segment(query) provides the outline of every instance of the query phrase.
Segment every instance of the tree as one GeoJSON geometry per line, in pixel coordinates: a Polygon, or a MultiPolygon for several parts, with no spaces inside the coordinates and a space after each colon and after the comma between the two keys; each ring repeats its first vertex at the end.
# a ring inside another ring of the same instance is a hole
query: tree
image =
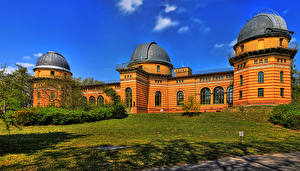
{"type": "Polygon", "coordinates": [[[80,77],[79,80],[80,80],[82,85],[91,85],[96,84],[103,83],[103,82],[93,79],[95,78],[89,77],[90,78],[86,78],[82,80],[81,79],[80,77]]]}
{"type": "Polygon", "coordinates": [[[183,109],[181,110],[184,110],[186,114],[189,114],[193,112],[198,113],[200,109],[200,104],[198,104],[193,96],[189,96],[187,100],[183,101],[185,102],[183,103],[181,108],[183,109]]]}
{"type": "Polygon", "coordinates": [[[296,59],[292,59],[294,60],[291,60],[291,80],[292,96],[292,102],[295,103],[300,103],[300,72],[297,70],[296,65],[295,63],[296,59]]]}
{"type": "Polygon", "coordinates": [[[117,95],[116,91],[112,88],[104,88],[103,91],[106,95],[107,96],[111,98],[114,104],[121,102],[120,101],[120,97],[121,96],[117,95]]]}

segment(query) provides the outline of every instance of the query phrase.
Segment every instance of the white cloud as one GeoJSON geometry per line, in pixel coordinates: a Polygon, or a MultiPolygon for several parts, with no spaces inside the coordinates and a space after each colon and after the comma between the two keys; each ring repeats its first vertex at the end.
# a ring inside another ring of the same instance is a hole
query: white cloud
{"type": "Polygon", "coordinates": [[[206,25],[203,29],[203,32],[206,33],[211,31],[211,28],[207,26],[206,25]]]}
{"type": "Polygon", "coordinates": [[[221,48],[225,46],[227,44],[223,43],[219,44],[218,43],[214,45],[214,48],[221,48]]]}
{"type": "Polygon", "coordinates": [[[130,13],[134,12],[137,8],[143,4],[143,0],[120,0],[118,4],[119,7],[122,12],[126,13],[130,13]]]}
{"type": "Polygon", "coordinates": [[[165,11],[164,9],[165,13],[168,13],[176,10],[177,8],[177,6],[173,5],[165,4],[165,11]]]}
{"type": "Polygon", "coordinates": [[[40,51],[39,53],[34,54],[35,57],[39,57],[43,55],[40,51]]]}
{"type": "Polygon", "coordinates": [[[156,31],[160,31],[166,28],[178,25],[179,23],[176,21],[172,21],[170,18],[166,17],[165,18],[161,16],[158,16],[157,18],[156,25],[153,30],[156,31]]]}
{"type": "Polygon", "coordinates": [[[285,15],[290,11],[287,9],[283,11],[282,14],[285,15]]]}
{"type": "Polygon", "coordinates": [[[30,63],[26,63],[18,62],[15,64],[28,68],[36,66],[35,65],[30,63]]]}
{"type": "Polygon", "coordinates": [[[178,29],[178,33],[183,33],[188,31],[189,29],[189,27],[187,26],[183,26],[178,29]]]}
{"type": "Polygon", "coordinates": [[[237,43],[237,39],[235,39],[231,41],[228,45],[228,47],[232,47],[237,43]]]}
{"type": "Polygon", "coordinates": [[[30,60],[32,58],[29,56],[24,56],[23,59],[30,60]]]}
{"type": "MultiPolygon", "coordinates": [[[[6,67],[4,70],[5,70],[4,73],[6,74],[10,74],[16,71],[18,69],[10,66],[6,67]]],[[[4,71],[2,70],[4,69],[0,69],[0,71],[4,71]]]]}

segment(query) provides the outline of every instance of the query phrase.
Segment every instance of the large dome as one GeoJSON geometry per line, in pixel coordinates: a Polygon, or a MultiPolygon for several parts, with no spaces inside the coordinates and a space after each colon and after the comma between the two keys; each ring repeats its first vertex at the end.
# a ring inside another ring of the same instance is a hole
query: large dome
{"type": "Polygon", "coordinates": [[[150,43],[139,44],[136,48],[131,57],[131,59],[129,65],[146,62],[156,62],[170,65],[172,66],[170,59],[166,51],[161,47],[154,42],[150,42],[150,43]]]}
{"type": "Polygon", "coordinates": [[[269,34],[278,33],[288,33],[288,31],[287,26],[285,21],[282,17],[277,14],[273,13],[260,13],[248,21],[247,22],[242,29],[239,34],[237,42],[239,43],[246,40],[260,36],[271,35],[269,34]]]}
{"type": "Polygon", "coordinates": [[[70,72],[70,67],[68,63],[64,57],[60,54],[56,52],[50,51],[40,57],[39,58],[36,63],[36,67],[33,69],[55,69],[62,70],[70,72]]]}

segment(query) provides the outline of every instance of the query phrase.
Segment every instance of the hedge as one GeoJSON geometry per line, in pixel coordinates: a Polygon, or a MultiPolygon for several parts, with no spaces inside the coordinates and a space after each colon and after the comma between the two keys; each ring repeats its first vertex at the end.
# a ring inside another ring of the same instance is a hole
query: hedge
{"type": "Polygon", "coordinates": [[[269,121],[276,125],[280,125],[291,129],[300,129],[300,105],[298,104],[284,104],[274,107],[273,109],[270,113],[269,117],[269,121]]]}
{"type": "Polygon", "coordinates": [[[128,116],[126,111],[123,105],[119,104],[116,104],[109,108],[103,107],[97,107],[89,111],[79,110],[71,110],[60,108],[51,107],[41,108],[26,108],[13,112],[9,112],[7,117],[18,125],[30,126],[28,125],[47,125],[51,124],[56,125],[62,125],[78,123],[98,121],[102,120],[111,119],[117,119],[124,118],[128,116]]]}

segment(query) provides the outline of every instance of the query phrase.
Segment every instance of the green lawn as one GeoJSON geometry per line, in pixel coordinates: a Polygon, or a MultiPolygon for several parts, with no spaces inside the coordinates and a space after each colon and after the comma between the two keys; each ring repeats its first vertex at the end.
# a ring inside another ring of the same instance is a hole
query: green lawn
{"type": "Polygon", "coordinates": [[[168,166],[179,164],[196,162],[200,160],[214,159],[226,156],[255,154],[285,152],[300,151],[300,134],[294,131],[273,125],[267,121],[267,114],[271,107],[253,107],[251,108],[246,108],[246,112],[239,112],[238,108],[228,111],[213,113],[203,113],[198,116],[190,117],[185,117],[180,114],[137,114],[131,115],[127,118],[118,120],[109,120],[90,123],[78,124],[62,126],[36,126],[24,127],[20,130],[13,128],[9,134],[1,122],[0,131],[0,170],[5,169],[9,170],[16,169],[35,169],[39,168],[52,169],[87,169],[110,170],[133,170],[145,168],[168,166]],[[131,146],[129,148],[111,151],[99,150],[94,148],[102,145],[122,145],[131,146]],[[245,140],[244,144],[239,144],[238,131],[244,130],[245,140]]]}

